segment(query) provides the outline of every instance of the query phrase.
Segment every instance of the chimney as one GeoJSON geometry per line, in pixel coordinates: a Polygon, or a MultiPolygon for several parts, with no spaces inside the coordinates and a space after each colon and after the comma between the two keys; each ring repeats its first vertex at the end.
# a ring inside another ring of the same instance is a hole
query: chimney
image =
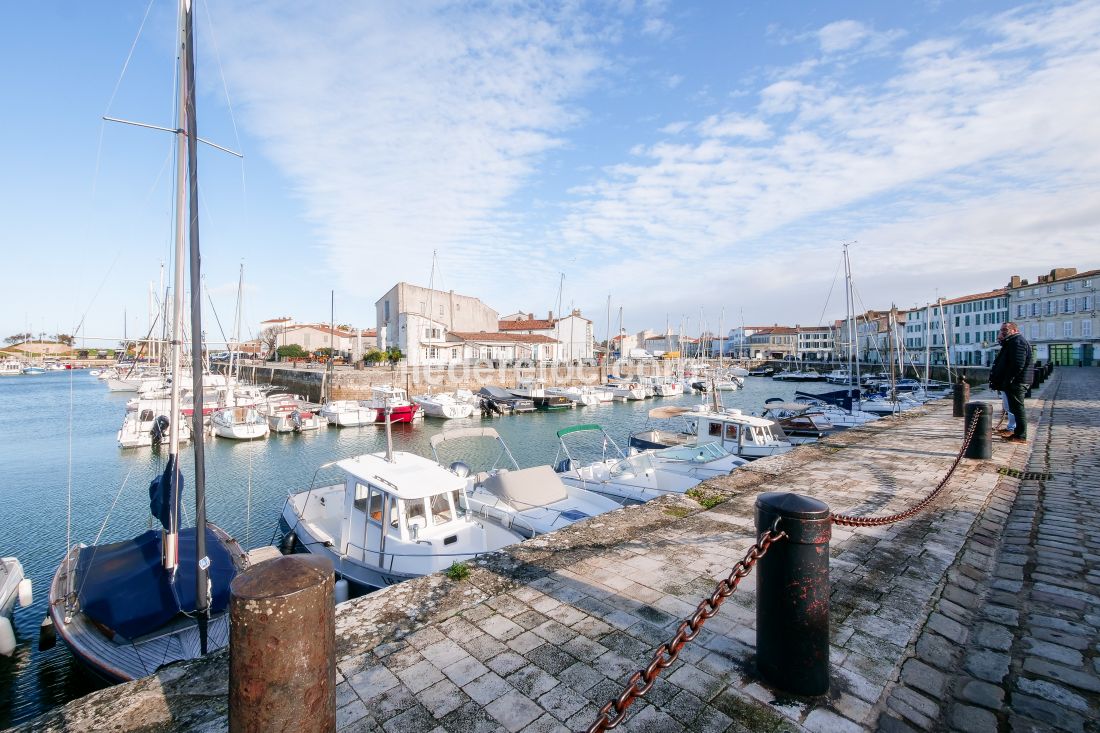
{"type": "Polygon", "coordinates": [[[1012,288],[1017,288],[1021,287],[1021,278],[1017,275],[1013,275],[1010,280],[1009,287],[1012,288]]]}
{"type": "Polygon", "coordinates": [[[553,321],[553,312],[551,309],[548,313],[547,321],[553,321]]]}
{"type": "Polygon", "coordinates": [[[1051,271],[1050,276],[1051,281],[1068,278],[1074,276],[1077,272],[1076,268],[1056,268],[1051,271]]]}

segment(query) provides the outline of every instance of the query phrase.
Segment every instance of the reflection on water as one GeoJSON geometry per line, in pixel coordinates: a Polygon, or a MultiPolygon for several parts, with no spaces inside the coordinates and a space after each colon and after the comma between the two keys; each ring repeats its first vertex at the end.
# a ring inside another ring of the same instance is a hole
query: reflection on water
{"type": "MultiPolygon", "coordinates": [[[[129,394],[109,394],[103,384],[83,371],[0,378],[0,554],[18,556],[34,585],[35,604],[29,609],[16,609],[14,620],[20,646],[11,659],[0,658],[0,727],[10,726],[87,693],[97,686],[80,673],[62,642],[45,652],[37,651],[38,627],[45,614],[49,581],[66,548],[68,540],[90,544],[129,538],[153,526],[148,510],[148,482],[161,471],[166,456],[144,449],[121,451],[115,441],[129,394]]],[[[300,435],[275,433],[265,440],[249,443],[206,438],[207,515],[250,549],[277,539],[278,518],[287,495],[336,475],[317,468],[334,460],[385,449],[385,430],[376,426],[331,428],[300,435]]],[[[513,416],[440,421],[429,418],[417,424],[393,425],[394,448],[431,457],[430,437],[441,429],[490,425],[498,430],[522,467],[550,463],[556,457],[558,428],[581,423],[599,423],[625,450],[628,433],[646,426],[648,409],[658,405],[694,404],[699,397],[685,396],[513,416]]],[[[725,405],[758,410],[767,397],[792,398],[795,388],[823,391],[831,385],[798,385],[748,378],[745,390],[722,394],[725,405]]],[[[460,453],[478,443],[466,441],[444,445],[441,460],[491,461],[497,452],[482,440],[481,455],[460,453]]],[[[192,467],[190,450],[183,449],[186,524],[193,523],[192,467]]]]}

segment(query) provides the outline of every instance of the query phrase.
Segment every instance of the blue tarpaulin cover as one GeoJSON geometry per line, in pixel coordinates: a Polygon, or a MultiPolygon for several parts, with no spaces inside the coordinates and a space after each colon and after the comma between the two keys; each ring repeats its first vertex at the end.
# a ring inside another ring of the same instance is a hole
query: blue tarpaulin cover
{"type": "Polygon", "coordinates": [[[183,485],[183,479],[179,472],[175,470],[175,456],[168,458],[163,474],[152,481],[149,488],[150,500],[150,511],[161,523],[165,530],[171,530],[171,517],[179,512],[179,499],[183,485]]]}
{"type": "MultiPolygon", "coordinates": [[[[129,541],[84,548],[80,551],[75,580],[81,608],[88,617],[128,639],[133,639],[152,632],[163,626],[181,612],[190,613],[196,609],[196,529],[188,528],[179,532],[179,565],[174,574],[170,574],[161,566],[161,531],[150,530],[129,541]]],[[[236,573],[230,551],[208,527],[206,533],[206,552],[211,562],[209,573],[212,586],[211,612],[222,612],[229,603],[229,585],[236,573]]]]}
{"type": "Polygon", "coordinates": [[[844,389],[819,394],[815,394],[799,391],[795,391],[796,399],[800,397],[805,398],[810,398],[838,406],[845,410],[852,411],[853,400],[858,400],[860,396],[860,389],[844,389]]]}

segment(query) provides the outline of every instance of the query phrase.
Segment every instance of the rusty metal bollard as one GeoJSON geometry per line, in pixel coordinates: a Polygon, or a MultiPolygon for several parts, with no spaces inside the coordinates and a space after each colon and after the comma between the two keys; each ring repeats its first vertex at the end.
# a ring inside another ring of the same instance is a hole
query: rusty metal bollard
{"type": "Polygon", "coordinates": [[[973,434],[963,456],[970,459],[990,459],[992,454],[992,421],[993,407],[991,403],[981,401],[967,402],[964,426],[964,436],[969,434],[973,425],[973,434]]]}
{"type": "Polygon", "coordinates": [[[965,413],[965,406],[969,400],[970,392],[970,387],[968,383],[964,381],[960,381],[953,385],[953,417],[964,417],[965,413]]]}
{"type": "Polygon", "coordinates": [[[778,517],[780,529],[788,534],[785,539],[774,544],[758,564],[757,597],[757,667],[764,679],[781,690],[803,695],[822,695],[829,690],[829,545],[832,523],[829,507],[821,501],[791,493],[768,492],[758,496],[756,503],[756,528],[758,534],[770,529],[778,517]]]}
{"type": "Polygon", "coordinates": [[[318,733],[336,730],[335,677],[335,614],[333,565],[328,559],[311,555],[289,555],[262,562],[237,577],[231,583],[230,622],[229,728],[232,732],[291,731],[298,733],[318,733]]]}

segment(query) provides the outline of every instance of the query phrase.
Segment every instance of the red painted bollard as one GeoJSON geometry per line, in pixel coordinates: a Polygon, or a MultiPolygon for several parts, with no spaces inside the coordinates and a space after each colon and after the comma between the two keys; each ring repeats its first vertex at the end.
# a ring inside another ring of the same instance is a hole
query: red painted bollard
{"type": "Polygon", "coordinates": [[[779,518],[778,529],[788,534],[786,538],[771,545],[766,555],[757,563],[757,667],[764,680],[781,690],[802,695],[822,695],[829,690],[829,546],[832,522],[828,506],[821,501],[791,493],[768,492],[758,496],[756,503],[756,527],[758,535],[770,529],[779,518]]]}
{"type": "Polygon", "coordinates": [[[234,733],[259,733],[263,731],[292,731],[296,733],[322,733],[335,731],[335,611],[333,565],[328,559],[310,555],[289,555],[262,562],[234,579],[231,586],[230,624],[229,730],[234,733]]]}

